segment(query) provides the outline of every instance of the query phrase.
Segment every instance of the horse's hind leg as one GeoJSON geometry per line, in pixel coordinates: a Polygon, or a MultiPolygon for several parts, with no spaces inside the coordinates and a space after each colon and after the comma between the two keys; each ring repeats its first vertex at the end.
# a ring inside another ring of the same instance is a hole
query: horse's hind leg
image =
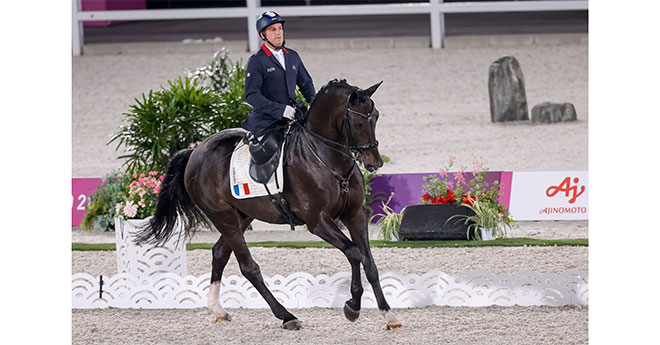
{"type": "Polygon", "coordinates": [[[234,253],[239,265],[242,274],[250,282],[266,301],[270,307],[272,312],[278,319],[283,320],[283,328],[291,330],[299,330],[301,325],[297,318],[279,303],[270,291],[265,284],[259,267],[252,257],[243,235],[243,228],[241,228],[241,218],[237,211],[229,205],[224,204],[221,211],[209,215],[215,226],[222,234],[224,240],[234,253]]]}
{"type": "Polygon", "coordinates": [[[363,288],[361,283],[360,268],[360,264],[362,260],[362,255],[360,251],[350,239],[344,235],[338,227],[328,216],[319,220],[315,225],[307,224],[311,232],[340,250],[345,255],[349,262],[352,270],[351,287],[351,298],[344,304],[344,314],[348,320],[353,321],[358,319],[361,307],[361,299],[363,292],[363,288]]]}
{"type": "Polygon", "coordinates": [[[400,328],[401,324],[393,314],[386,300],[380,284],[378,271],[369,247],[368,230],[366,218],[361,209],[351,219],[345,222],[345,224],[349,230],[352,240],[359,249],[362,255],[362,261],[365,273],[375,295],[378,307],[381,313],[384,317],[386,321],[386,329],[400,328]]]}
{"type": "MultiPolygon", "coordinates": [[[[207,305],[208,309],[216,316],[215,322],[232,320],[230,316],[222,307],[219,301],[219,297],[222,275],[228,261],[232,252],[231,248],[221,235],[212,250],[212,262],[211,281],[208,294],[207,305]]],[[[252,219],[242,219],[241,226],[242,231],[245,231],[252,219]]]]}

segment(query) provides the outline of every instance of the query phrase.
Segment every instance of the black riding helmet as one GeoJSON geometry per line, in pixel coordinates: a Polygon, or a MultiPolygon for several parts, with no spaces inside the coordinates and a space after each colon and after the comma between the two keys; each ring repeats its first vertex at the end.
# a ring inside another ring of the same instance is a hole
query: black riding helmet
{"type": "MultiPolygon", "coordinates": [[[[266,11],[260,15],[257,19],[256,26],[257,31],[262,39],[262,40],[266,41],[272,45],[272,43],[265,39],[265,35],[262,36],[261,34],[265,29],[271,25],[278,23],[282,23],[284,26],[285,21],[279,14],[273,11],[266,11]]],[[[281,50],[284,44],[280,47],[274,47],[281,50]]]]}

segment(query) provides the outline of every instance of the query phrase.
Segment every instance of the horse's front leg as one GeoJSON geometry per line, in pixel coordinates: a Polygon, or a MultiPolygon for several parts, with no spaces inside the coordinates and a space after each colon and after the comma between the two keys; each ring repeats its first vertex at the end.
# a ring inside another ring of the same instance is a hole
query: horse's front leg
{"type": "Polygon", "coordinates": [[[223,271],[230,257],[232,250],[222,236],[221,236],[212,249],[212,264],[211,279],[207,302],[207,307],[214,315],[216,317],[215,322],[226,321],[232,320],[230,316],[222,307],[219,300],[221,281],[223,271]]]}
{"type": "Polygon", "coordinates": [[[361,252],[362,262],[368,280],[374,292],[379,310],[386,320],[386,329],[393,329],[400,328],[402,325],[390,310],[391,309],[386,300],[380,284],[378,271],[369,246],[368,229],[366,217],[362,208],[358,207],[356,212],[347,218],[342,217],[342,220],[350,232],[352,240],[361,252]]]}
{"type": "Polygon", "coordinates": [[[362,261],[362,254],[358,247],[343,233],[330,217],[326,215],[321,217],[316,222],[308,223],[308,227],[311,232],[340,250],[346,257],[350,263],[352,272],[351,285],[351,299],[345,302],[344,309],[344,313],[347,319],[351,321],[356,321],[359,317],[361,306],[361,299],[363,292],[363,288],[361,283],[360,268],[360,264],[362,261]]]}

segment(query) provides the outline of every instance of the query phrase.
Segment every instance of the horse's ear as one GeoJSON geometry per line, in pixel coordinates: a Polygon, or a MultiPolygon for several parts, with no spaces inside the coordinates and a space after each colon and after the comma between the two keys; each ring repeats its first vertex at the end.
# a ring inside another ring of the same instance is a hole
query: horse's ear
{"type": "Polygon", "coordinates": [[[365,90],[364,90],[366,94],[367,94],[371,97],[375,92],[379,86],[384,82],[382,81],[372,86],[365,90]]]}

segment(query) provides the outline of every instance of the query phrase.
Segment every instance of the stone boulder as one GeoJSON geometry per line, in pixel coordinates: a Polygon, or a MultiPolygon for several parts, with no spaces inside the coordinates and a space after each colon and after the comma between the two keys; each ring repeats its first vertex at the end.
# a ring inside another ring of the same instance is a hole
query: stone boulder
{"type": "Polygon", "coordinates": [[[507,56],[499,59],[491,64],[489,68],[489,78],[488,82],[490,103],[491,121],[494,122],[529,120],[524,78],[520,65],[516,58],[512,56],[507,56]]]}
{"type": "Polygon", "coordinates": [[[576,121],[577,119],[576,111],[574,105],[570,103],[562,103],[564,104],[556,103],[544,102],[533,107],[531,113],[531,123],[548,123],[572,121],[576,121]]]}

